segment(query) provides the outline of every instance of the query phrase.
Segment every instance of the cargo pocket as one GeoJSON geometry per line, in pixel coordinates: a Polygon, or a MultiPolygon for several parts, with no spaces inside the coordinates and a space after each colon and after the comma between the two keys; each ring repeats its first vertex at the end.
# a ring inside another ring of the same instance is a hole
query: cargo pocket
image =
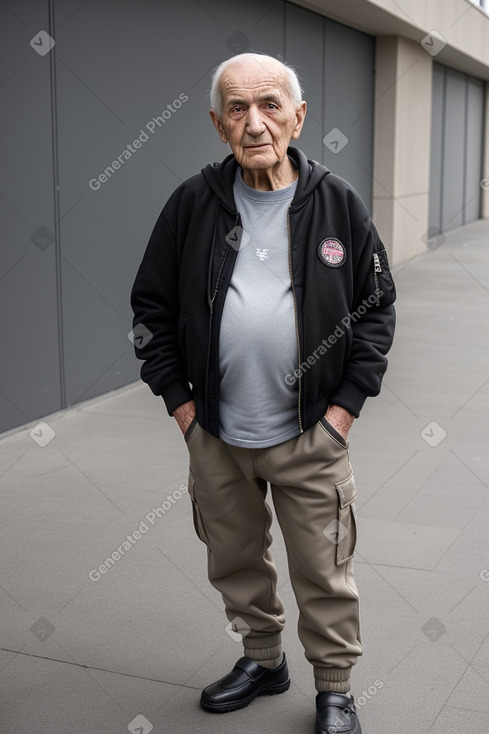
{"type": "Polygon", "coordinates": [[[191,471],[189,472],[188,489],[191,501],[193,518],[194,528],[199,539],[210,548],[209,540],[207,534],[200,510],[197,503],[195,495],[195,479],[191,471]]]}
{"type": "Polygon", "coordinates": [[[341,482],[335,484],[338,497],[338,539],[336,555],[336,564],[341,565],[353,557],[356,541],[356,513],[354,502],[356,495],[356,489],[353,474],[352,472],[348,478],[341,482]]]}

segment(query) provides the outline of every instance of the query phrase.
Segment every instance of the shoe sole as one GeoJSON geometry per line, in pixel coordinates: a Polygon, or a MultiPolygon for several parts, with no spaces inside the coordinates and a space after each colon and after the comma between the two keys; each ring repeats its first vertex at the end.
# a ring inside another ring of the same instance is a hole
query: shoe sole
{"type": "Polygon", "coordinates": [[[244,699],[234,702],[229,702],[222,704],[209,704],[201,699],[200,704],[204,710],[214,713],[226,713],[242,709],[246,707],[257,697],[264,695],[276,695],[286,692],[290,686],[290,679],[284,683],[266,686],[244,699]]]}
{"type": "MultiPolygon", "coordinates": [[[[360,723],[357,719],[357,727],[354,731],[354,734],[362,734],[362,730],[361,728],[360,723]]],[[[316,734],[328,734],[322,728],[321,729],[317,723],[316,724],[316,734]]],[[[329,727],[333,732],[334,728],[335,727],[329,727]]]]}

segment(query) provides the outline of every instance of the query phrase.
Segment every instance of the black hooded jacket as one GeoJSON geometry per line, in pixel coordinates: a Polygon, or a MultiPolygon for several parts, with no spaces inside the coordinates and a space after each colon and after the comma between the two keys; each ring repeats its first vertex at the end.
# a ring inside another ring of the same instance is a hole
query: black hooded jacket
{"type": "MultiPolygon", "coordinates": [[[[294,373],[283,376],[289,385],[297,384],[299,425],[303,432],[324,416],[328,405],[337,404],[358,416],[366,397],[378,395],[395,327],[395,289],[389,269],[386,252],[375,227],[357,192],[346,182],[315,161],[308,160],[300,150],[291,146],[287,152],[299,170],[298,183],[288,214],[289,262],[296,317],[297,367],[294,373]]],[[[235,207],[233,185],[238,164],[232,153],[220,163],[210,164],[175,190],[158,218],[141,263],[132,290],[134,344],[137,357],[144,360],[140,375],[156,395],[162,395],[170,415],[181,404],[194,398],[199,424],[213,435],[219,437],[219,329],[225,298],[238,252],[242,232],[240,216],[235,207]]]]}

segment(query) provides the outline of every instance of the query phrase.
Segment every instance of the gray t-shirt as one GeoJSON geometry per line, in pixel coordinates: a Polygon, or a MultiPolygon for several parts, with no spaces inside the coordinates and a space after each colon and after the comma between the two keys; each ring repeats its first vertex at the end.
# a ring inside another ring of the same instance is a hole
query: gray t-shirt
{"type": "Polygon", "coordinates": [[[300,433],[297,405],[297,385],[286,385],[284,377],[297,367],[297,350],[294,307],[288,259],[287,211],[295,192],[297,181],[285,188],[272,191],[261,191],[248,187],[243,181],[238,167],[234,188],[235,203],[242,219],[243,235],[223,310],[220,332],[220,438],[229,444],[251,448],[264,448],[284,442],[300,433]]]}

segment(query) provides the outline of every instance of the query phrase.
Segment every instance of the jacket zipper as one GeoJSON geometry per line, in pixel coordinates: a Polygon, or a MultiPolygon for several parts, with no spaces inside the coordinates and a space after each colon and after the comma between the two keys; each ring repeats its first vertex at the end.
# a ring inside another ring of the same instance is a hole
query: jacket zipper
{"type": "Polygon", "coordinates": [[[379,256],[377,253],[373,253],[374,269],[374,279],[376,291],[375,296],[376,294],[376,306],[380,306],[380,301],[379,290],[380,292],[378,273],[382,273],[382,269],[379,256]]]}
{"type": "Polygon", "coordinates": [[[289,272],[294,305],[295,328],[298,360],[298,369],[299,373],[298,384],[298,421],[301,434],[303,431],[303,427],[301,414],[302,410],[302,375],[300,367],[301,363],[301,354],[299,330],[298,317],[298,311],[296,294],[294,284],[292,268],[291,243],[290,229],[290,206],[287,212],[287,227],[288,249],[288,256],[289,272]]]}
{"type": "MultiPolygon", "coordinates": [[[[210,305],[209,324],[208,347],[207,351],[206,368],[205,395],[205,404],[207,412],[208,410],[208,396],[209,382],[210,360],[211,350],[212,330],[212,326],[214,310],[214,302],[217,296],[219,285],[221,275],[226,262],[230,247],[230,245],[228,244],[218,272],[214,291],[210,300],[209,307],[210,305]]],[[[239,216],[238,212],[234,227],[238,227],[239,216]]],[[[212,261],[208,266],[212,269],[212,261]]]]}

